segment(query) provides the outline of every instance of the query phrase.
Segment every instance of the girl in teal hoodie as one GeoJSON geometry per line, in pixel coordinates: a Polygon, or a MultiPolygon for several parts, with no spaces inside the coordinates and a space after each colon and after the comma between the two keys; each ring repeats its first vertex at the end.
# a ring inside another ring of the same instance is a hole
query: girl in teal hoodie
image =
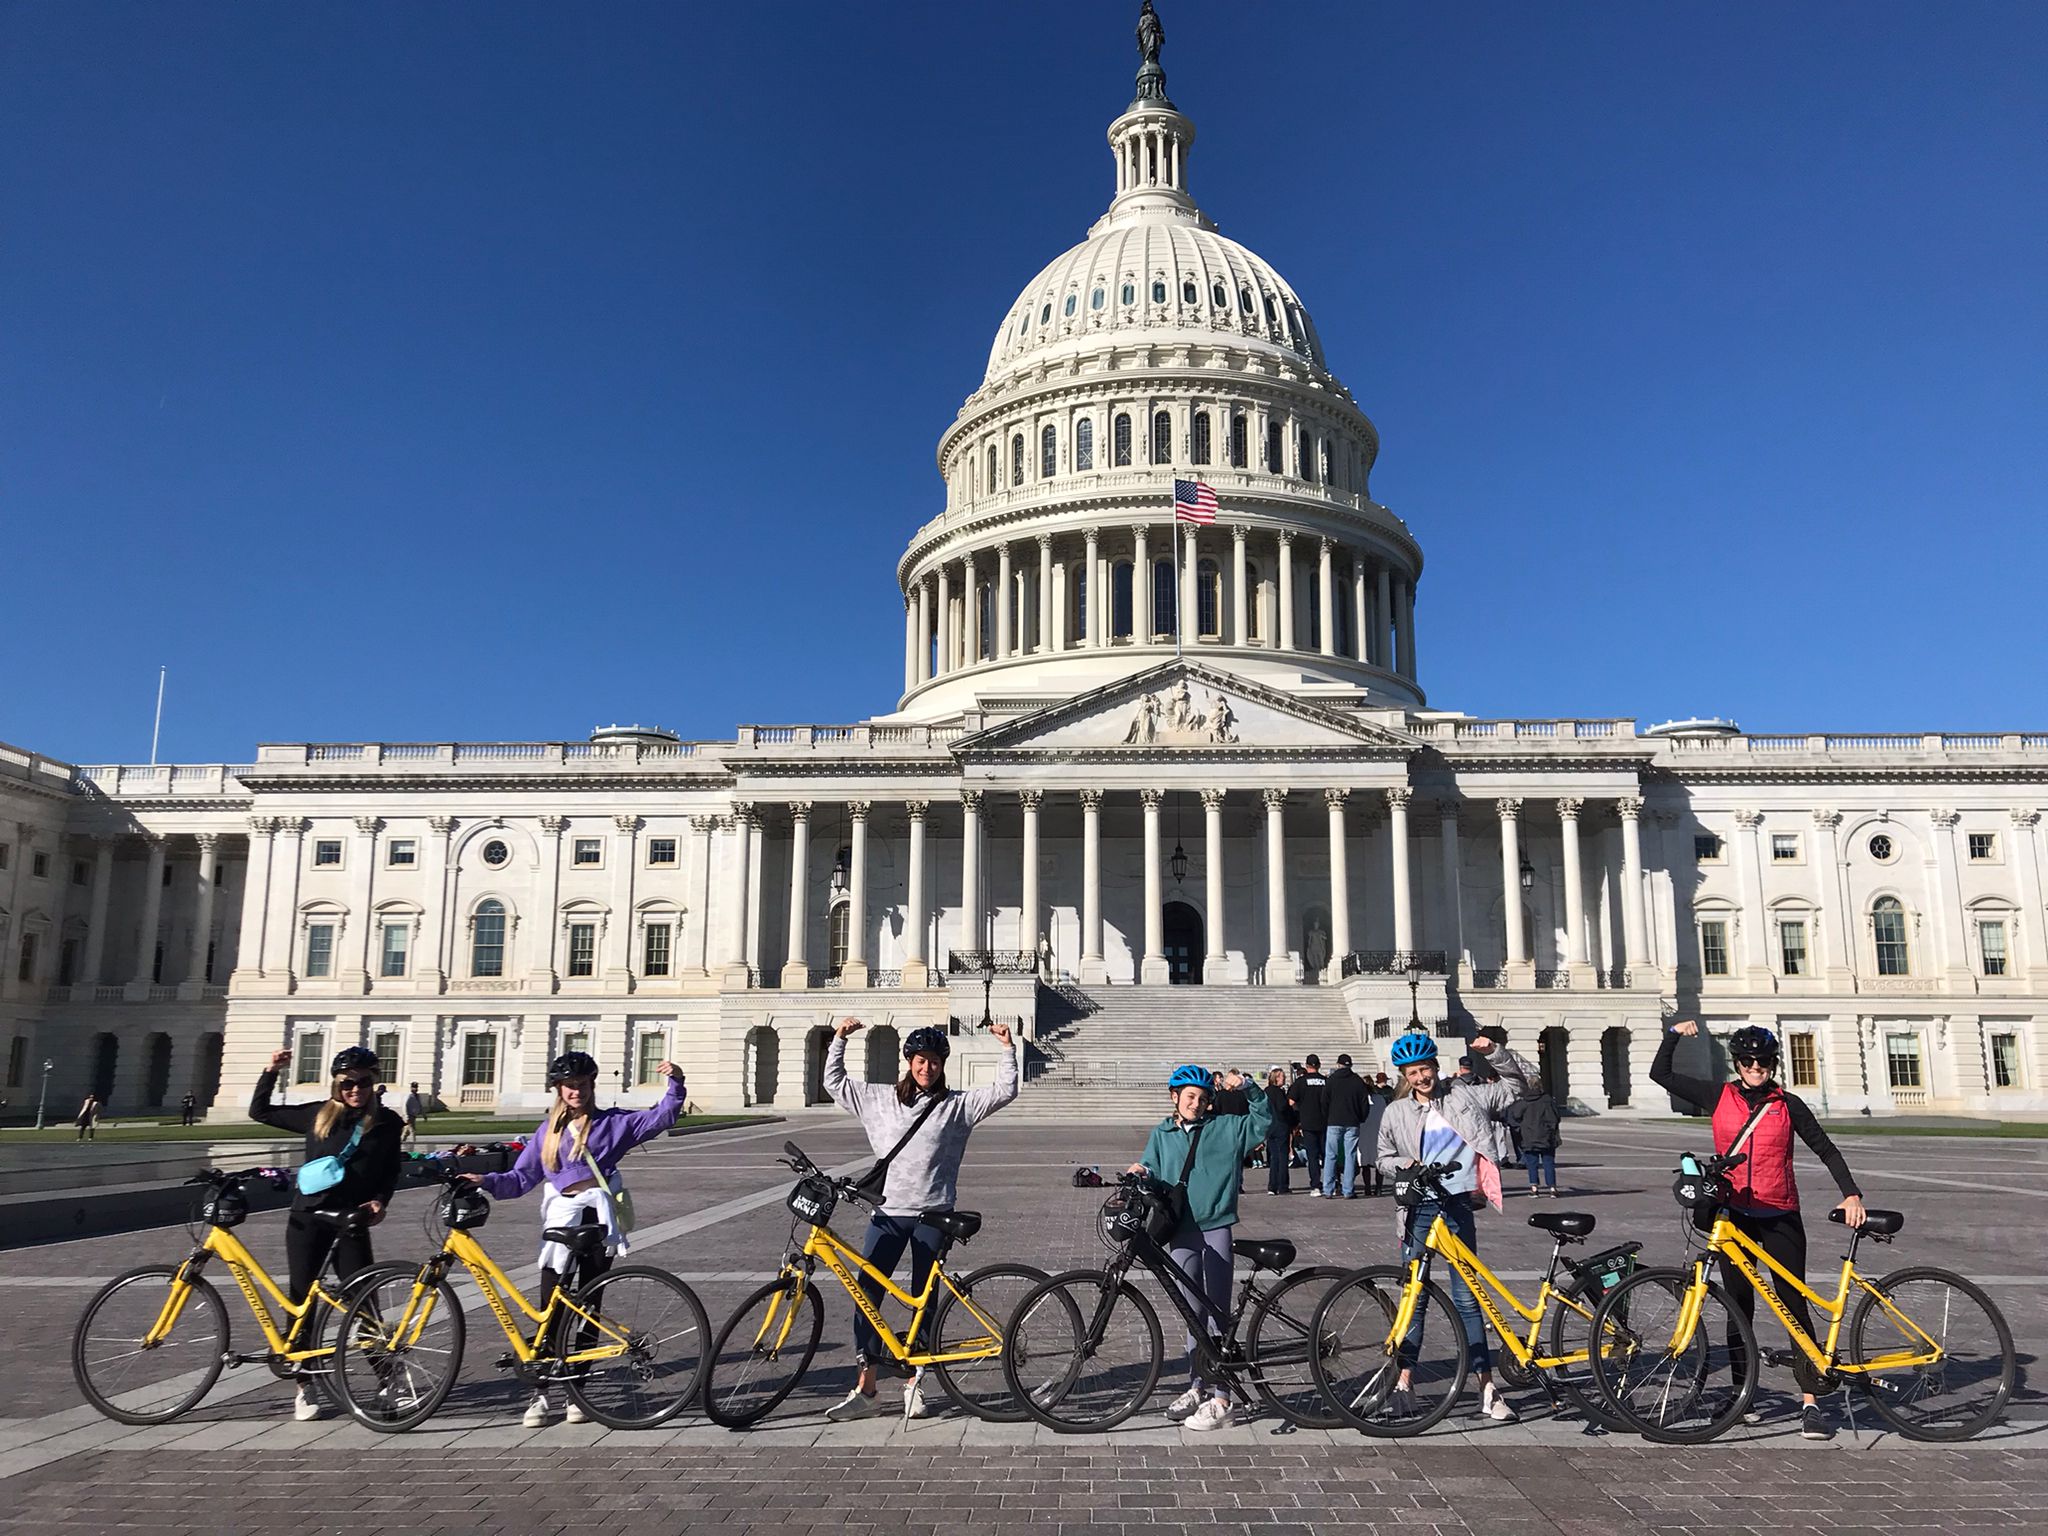
{"type": "MultiPolygon", "coordinates": [[[[1244,1077],[1234,1071],[1224,1076],[1221,1096],[1212,1099],[1210,1073],[1197,1065],[1178,1067],[1168,1080],[1172,1111],[1150,1134],[1142,1158],[1129,1171],[1147,1173],[1164,1185],[1180,1185],[1185,1170],[1187,1217],[1167,1244],[1173,1262],[1187,1278],[1188,1295],[1202,1294],[1219,1315],[1228,1314],[1234,1260],[1231,1247],[1242,1169],[1251,1151],[1264,1140],[1272,1117],[1264,1094],[1246,1094],[1244,1077]]],[[[1200,1378],[1194,1335],[1188,1335],[1190,1387],[1168,1407],[1167,1417],[1193,1430],[1214,1430],[1228,1423],[1231,1409],[1226,1389],[1200,1378]]]]}

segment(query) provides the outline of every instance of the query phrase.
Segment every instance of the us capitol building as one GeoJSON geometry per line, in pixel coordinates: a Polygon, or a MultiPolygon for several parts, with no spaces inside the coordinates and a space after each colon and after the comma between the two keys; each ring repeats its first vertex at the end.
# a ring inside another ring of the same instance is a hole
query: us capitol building
{"type": "Polygon", "coordinates": [[[1028,1113],[1150,1115],[1168,1061],[1267,1064],[1382,1041],[1416,1014],[1449,1035],[1499,1021],[1563,1096],[1596,1113],[1670,1113],[1646,1077],[1666,1016],[1697,1013],[1714,1032],[1759,1022],[1787,1037],[1786,1076],[1827,1114],[2048,1109],[2048,947],[2041,870],[2048,733],[1755,736],[1721,720],[1477,719],[1430,705],[1416,635],[1423,552],[1417,531],[1373,497],[1376,427],[1332,370],[1304,302],[1267,261],[1223,235],[1190,193],[1194,124],[1170,101],[1148,12],[1135,100],[1108,128],[1115,195],[1084,239],[1044,266],[997,319],[986,372],[937,443],[944,500],[899,559],[903,688],[893,710],[842,724],[744,725],[720,742],[615,726],[581,741],[262,744],[252,764],[82,767],[0,746],[0,1092],[16,1115],[47,1087],[51,1115],[68,1118],[91,1086],[121,1115],[198,1100],[235,1119],[268,1053],[291,1045],[298,1097],[322,1094],[327,1058],[346,1042],[376,1048],[399,1095],[415,1080],[451,1107],[534,1109],[551,1055],[588,1048],[629,1103],[653,1098],[653,1064],[675,1057],[705,1108],[816,1102],[828,1024],[849,1012],[870,1022],[868,1073],[891,1078],[908,1029],[953,1022],[956,1083],[993,1070],[983,1011],[1024,1024],[1028,1113]],[[1175,473],[1214,487],[1214,523],[1175,522],[1175,473]]]}

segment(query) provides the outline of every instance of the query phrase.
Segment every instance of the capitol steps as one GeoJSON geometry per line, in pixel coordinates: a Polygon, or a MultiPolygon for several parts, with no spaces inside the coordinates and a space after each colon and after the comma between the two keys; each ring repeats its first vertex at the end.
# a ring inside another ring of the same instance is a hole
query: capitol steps
{"type": "Polygon", "coordinates": [[[1218,1068],[1238,1067],[1256,1073],[1318,1053],[1329,1068],[1340,1051],[1355,1050],[1359,1036],[1339,993],[1331,987],[1076,987],[1040,988],[1036,1040],[1030,1048],[1025,1092],[1008,1113],[1050,1119],[1152,1120],[1164,1112],[1165,1082],[1174,1066],[1191,1061],[1218,1068]]]}

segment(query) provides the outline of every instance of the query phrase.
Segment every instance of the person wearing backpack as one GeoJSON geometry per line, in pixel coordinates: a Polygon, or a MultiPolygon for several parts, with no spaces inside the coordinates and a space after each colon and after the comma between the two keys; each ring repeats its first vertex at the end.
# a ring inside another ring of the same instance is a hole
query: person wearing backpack
{"type": "Polygon", "coordinates": [[[1549,1094],[1539,1090],[1521,1103],[1517,1122],[1522,1160],[1527,1172],[1530,1195],[1556,1198],[1558,1194],[1555,1154],[1560,1142],[1560,1115],[1556,1104],[1549,1094]]]}
{"type": "MultiPolygon", "coordinates": [[[[1150,1132],[1142,1158],[1127,1171],[1147,1174],[1181,1206],[1180,1219],[1166,1246],[1190,1296],[1203,1295],[1219,1315],[1229,1314],[1233,1261],[1231,1239],[1236,1221],[1240,1176],[1245,1156],[1267,1136],[1272,1114],[1265,1094],[1243,1094],[1244,1080],[1235,1070],[1225,1076],[1221,1089],[1236,1098],[1229,1110],[1213,1103],[1209,1072],[1197,1065],[1182,1065],[1168,1078],[1172,1112],[1150,1132]]],[[[1195,1336],[1188,1334],[1190,1387],[1167,1407],[1167,1418],[1195,1431],[1211,1431],[1227,1425],[1232,1410],[1226,1390],[1201,1378],[1195,1336]]]]}
{"type": "MultiPolygon", "coordinates": [[[[903,1043],[904,1075],[894,1084],[871,1084],[851,1078],[844,1067],[848,1038],[866,1026],[849,1017],[840,1021],[826,1055],[823,1089],[859,1123],[879,1161],[885,1182],[863,1244],[863,1257],[877,1271],[892,1278],[907,1246],[912,1256],[911,1293],[919,1293],[942,1241],[939,1232],[922,1220],[926,1212],[952,1210],[956,1199],[958,1176],[969,1136],[975,1126],[1016,1099],[1019,1089],[1018,1063],[1007,1024],[993,1022],[990,1034],[1004,1049],[993,1084],[959,1093],[949,1090],[944,1073],[951,1046],[943,1029],[927,1026],[912,1030],[903,1043]]],[[[836,1421],[866,1417],[878,1411],[878,1371],[887,1353],[871,1323],[857,1309],[854,1324],[857,1378],[847,1397],[827,1410],[826,1418],[836,1421]]],[[[914,1375],[905,1388],[905,1418],[923,1417],[925,1409],[920,1380],[914,1375]]],[[[877,1284],[861,1275],[861,1288],[879,1310],[883,1293],[877,1284]]]]}
{"type": "MultiPolygon", "coordinates": [[[[315,1220],[311,1212],[361,1209],[368,1227],[381,1221],[395,1189],[402,1158],[400,1143],[403,1121],[377,1100],[378,1060],[373,1050],[351,1045],[332,1058],[329,1097],[320,1104],[274,1105],[271,1101],[278,1075],[293,1059],[289,1048],[276,1051],[255,1084],[248,1114],[254,1121],[305,1137],[304,1156],[285,1230],[289,1299],[296,1304],[304,1300],[331,1254],[343,1282],[374,1262],[368,1232],[341,1228],[315,1220]]],[[[307,1422],[326,1416],[320,1403],[301,1383],[294,1408],[294,1419],[307,1422]]]]}

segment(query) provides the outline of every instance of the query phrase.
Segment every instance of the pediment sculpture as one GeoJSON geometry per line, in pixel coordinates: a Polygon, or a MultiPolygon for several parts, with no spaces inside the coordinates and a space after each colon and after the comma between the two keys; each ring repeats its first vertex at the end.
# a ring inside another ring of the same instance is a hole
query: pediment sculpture
{"type": "Polygon", "coordinates": [[[1124,739],[1124,745],[1236,745],[1236,716],[1227,698],[1210,690],[1205,708],[1198,708],[1186,679],[1181,677],[1166,689],[1141,695],[1124,739]]]}

